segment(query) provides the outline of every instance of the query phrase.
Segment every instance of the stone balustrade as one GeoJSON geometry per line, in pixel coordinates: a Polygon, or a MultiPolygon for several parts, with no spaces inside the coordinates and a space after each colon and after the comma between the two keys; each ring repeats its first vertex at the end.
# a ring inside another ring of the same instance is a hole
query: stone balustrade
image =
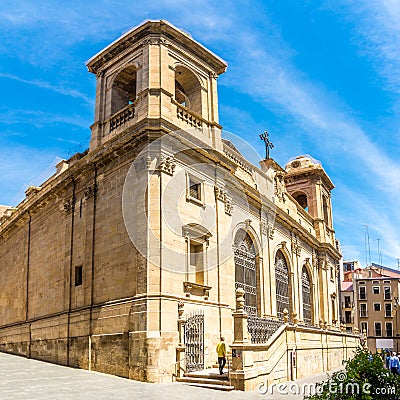
{"type": "Polygon", "coordinates": [[[134,118],[135,114],[134,105],[130,104],[115,114],[110,118],[110,125],[109,132],[111,132],[119,127],[124,125],[130,120],[134,118]]]}
{"type": "Polygon", "coordinates": [[[185,122],[192,127],[199,129],[202,129],[203,125],[203,121],[192,112],[185,107],[182,106],[178,103],[176,103],[177,109],[177,118],[185,122]]]}

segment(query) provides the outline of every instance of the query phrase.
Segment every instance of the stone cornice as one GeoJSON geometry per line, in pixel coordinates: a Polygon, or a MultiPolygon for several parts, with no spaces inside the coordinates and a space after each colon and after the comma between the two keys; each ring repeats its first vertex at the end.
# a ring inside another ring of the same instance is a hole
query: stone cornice
{"type": "Polygon", "coordinates": [[[213,68],[217,74],[224,73],[227,67],[227,63],[217,56],[191,37],[165,20],[148,20],[139,26],[135,27],[102,50],[90,59],[86,64],[89,71],[97,74],[105,64],[116,57],[127,49],[133,47],[134,48],[140,45],[172,45],[175,43],[191,53],[195,54],[199,58],[203,60],[213,68]]]}

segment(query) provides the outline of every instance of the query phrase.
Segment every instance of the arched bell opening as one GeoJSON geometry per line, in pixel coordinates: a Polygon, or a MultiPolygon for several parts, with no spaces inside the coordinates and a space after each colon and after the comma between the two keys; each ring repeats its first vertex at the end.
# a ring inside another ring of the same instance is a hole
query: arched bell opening
{"type": "Polygon", "coordinates": [[[120,72],[114,80],[112,87],[111,102],[111,115],[113,115],[130,104],[133,104],[136,98],[137,87],[137,74],[135,66],[129,66],[120,72]]]}
{"type": "Polygon", "coordinates": [[[179,104],[200,115],[202,114],[201,93],[201,86],[199,81],[195,74],[188,69],[182,66],[177,66],[175,72],[175,99],[179,104]]]}
{"type": "Polygon", "coordinates": [[[292,196],[303,209],[308,212],[308,199],[307,195],[303,192],[297,192],[292,195],[292,196]]]}

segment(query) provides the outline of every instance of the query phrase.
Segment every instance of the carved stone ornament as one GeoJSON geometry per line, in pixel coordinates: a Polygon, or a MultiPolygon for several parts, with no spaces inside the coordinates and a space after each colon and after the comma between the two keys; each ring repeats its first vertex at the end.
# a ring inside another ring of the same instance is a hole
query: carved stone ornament
{"type": "Polygon", "coordinates": [[[227,200],[225,204],[225,213],[230,216],[232,215],[233,209],[232,199],[231,198],[227,199],[227,200]]]}
{"type": "Polygon", "coordinates": [[[176,164],[174,160],[174,157],[170,156],[163,156],[161,160],[158,167],[159,171],[160,171],[172,176],[174,173],[176,166],[176,164]]]}
{"type": "Polygon", "coordinates": [[[293,322],[296,326],[299,322],[298,315],[296,311],[293,311],[292,315],[293,319],[293,322]]]}
{"type": "Polygon", "coordinates": [[[143,46],[148,45],[163,45],[168,46],[169,42],[165,39],[160,37],[151,37],[143,40],[142,44],[143,46]]]}
{"type": "Polygon", "coordinates": [[[262,234],[269,237],[269,239],[273,240],[274,236],[275,230],[272,225],[268,222],[266,221],[262,221],[261,224],[261,228],[262,234]]]}
{"type": "Polygon", "coordinates": [[[317,254],[315,250],[313,250],[312,255],[312,265],[314,268],[318,268],[319,266],[317,254]]]}
{"type": "Polygon", "coordinates": [[[226,190],[217,186],[215,186],[214,189],[216,196],[217,200],[221,201],[225,203],[226,202],[226,198],[227,194],[226,190]]]}
{"type": "Polygon", "coordinates": [[[283,311],[283,316],[284,322],[285,324],[289,323],[289,312],[287,308],[286,307],[283,311]]]}
{"type": "Polygon", "coordinates": [[[263,235],[267,235],[269,230],[268,223],[266,221],[262,221],[261,224],[261,231],[263,235]]]}
{"type": "Polygon", "coordinates": [[[181,301],[178,304],[178,318],[181,319],[182,319],[184,311],[184,303],[185,302],[181,301]]]}
{"type": "Polygon", "coordinates": [[[235,293],[236,295],[236,312],[244,312],[244,307],[245,303],[244,296],[245,292],[242,288],[238,288],[235,293]]]}
{"type": "Polygon", "coordinates": [[[283,176],[283,173],[276,173],[275,177],[274,178],[274,193],[277,198],[284,202],[285,202],[285,194],[284,196],[285,188],[283,176]]]}
{"type": "Polygon", "coordinates": [[[94,185],[88,186],[84,192],[84,196],[87,201],[89,199],[95,197],[97,190],[97,186],[95,183],[94,185]]]}
{"type": "Polygon", "coordinates": [[[63,206],[65,212],[68,214],[72,212],[75,201],[76,200],[72,198],[67,200],[66,200],[63,206]]]}
{"type": "Polygon", "coordinates": [[[213,71],[210,71],[209,73],[209,77],[215,79],[219,78],[218,77],[218,74],[213,71]]]}
{"type": "Polygon", "coordinates": [[[225,213],[230,216],[232,215],[233,209],[232,199],[228,194],[226,190],[220,187],[216,186],[215,185],[214,189],[216,196],[217,200],[218,200],[223,202],[225,206],[225,213]]]}

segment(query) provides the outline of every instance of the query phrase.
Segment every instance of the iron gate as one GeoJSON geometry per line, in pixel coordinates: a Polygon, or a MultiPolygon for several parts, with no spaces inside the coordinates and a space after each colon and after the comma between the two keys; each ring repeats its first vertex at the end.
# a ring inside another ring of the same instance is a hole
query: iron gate
{"type": "Polygon", "coordinates": [[[184,338],[185,348],[186,368],[186,372],[196,371],[204,369],[204,313],[197,313],[190,316],[186,321],[184,325],[184,338]]]}

